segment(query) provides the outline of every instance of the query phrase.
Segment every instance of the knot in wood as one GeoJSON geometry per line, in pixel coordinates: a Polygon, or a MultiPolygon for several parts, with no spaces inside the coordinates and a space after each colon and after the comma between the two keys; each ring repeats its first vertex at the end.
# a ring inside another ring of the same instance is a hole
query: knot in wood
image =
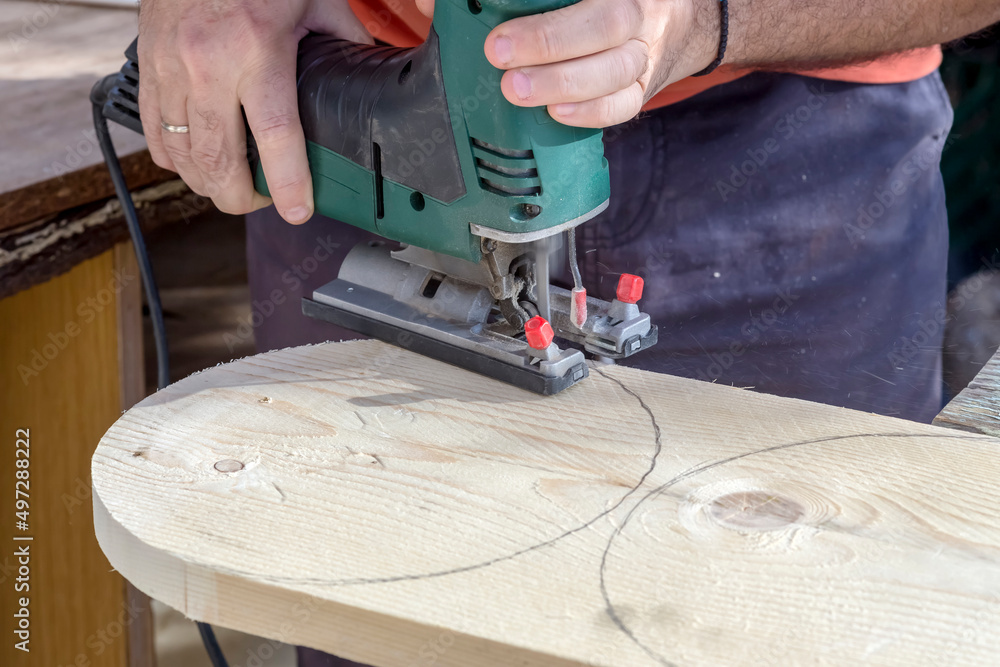
{"type": "Polygon", "coordinates": [[[740,530],[758,530],[763,531],[778,530],[796,522],[805,514],[803,507],[792,499],[764,491],[743,491],[722,496],[711,502],[709,509],[714,519],[724,526],[740,530]]]}
{"type": "Polygon", "coordinates": [[[238,472],[244,468],[244,464],[238,460],[232,459],[224,459],[215,463],[214,468],[220,472],[229,473],[238,472]]]}

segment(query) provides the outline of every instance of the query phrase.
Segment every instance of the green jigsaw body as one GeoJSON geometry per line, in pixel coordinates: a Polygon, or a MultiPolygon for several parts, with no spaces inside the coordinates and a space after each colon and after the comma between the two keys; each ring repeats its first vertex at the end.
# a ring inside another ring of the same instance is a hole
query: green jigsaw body
{"type": "MultiPolygon", "coordinates": [[[[495,26],[515,17],[549,11],[574,3],[563,0],[520,1],[508,0],[437,0],[430,42],[413,50],[353,45],[325,38],[313,47],[304,42],[300,55],[299,96],[318,213],[397,241],[478,263],[482,256],[481,236],[474,234],[469,224],[479,225],[526,241],[586,219],[605,206],[611,192],[600,130],[575,128],[553,121],[544,107],[526,108],[509,104],[500,91],[501,72],[488,62],[483,49],[486,37],[495,26]],[[342,144],[345,131],[360,134],[341,152],[313,136],[332,127],[330,143],[342,144]],[[394,117],[396,125],[413,124],[406,132],[389,131],[382,115],[394,117]],[[412,88],[413,108],[399,109],[412,88]],[[323,72],[312,79],[302,74],[310,68],[323,72]],[[356,79],[368,77],[362,93],[356,79]]],[[[255,167],[257,190],[269,194],[262,167],[255,167]]]]}
{"type": "MultiPolygon", "coordinates": [[[[561,9],[577,0],[436,0],[434,22],[424,43],[412,49],[360,44],[318,34],[307,35],[299,44],[297,70],[298,107],[313,183],[316,212],[408,246],[359,243],[343,259],[336,277],[302,300],[302,313],[543,395],[555,394],[588,377],[585,351],[609,359],[623,359],[657,344],[657,328],[639,308],[642,278],[623,274],[615,300],[609,302],[587,295],[576,269],[575,235],[567,234],[566,258],[575,275],[573,290],[549,284],[550,262],[559,246],[546,240],[591,218],[606,208],[611,190],[601,130],[570,127],[554,121],[543,107],[528,108],[511,105],[501,93],[502,72],[487,62],[483,46],[491,30],[510,19],[561,9]]],[[[127,61],[119,73],[100,81],[91,99],[104,99],[99,114],[141,133],[138,103],[140,81],[137,39],[126,50],[127,61]]],[[[256,143],[248,126],[247,155],[258,191],[270,194],[256,143]]]]}

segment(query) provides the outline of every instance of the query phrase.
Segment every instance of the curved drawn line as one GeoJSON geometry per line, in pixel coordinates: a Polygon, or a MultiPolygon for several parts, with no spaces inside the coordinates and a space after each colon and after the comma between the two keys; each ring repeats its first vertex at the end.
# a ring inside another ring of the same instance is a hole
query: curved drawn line
{"type": "Polygon", "coordinates": [[[651,410],[641,397],[617,379],[595,368],[596,373],[614,382],[628,394],[635,398],[653,421],[655,444],[649,467],[642,475],[636,484],[612,506],[584,523],[550,539],[514,552],[485,561],[455,568],[425,573],[372,578],[357,578],[334,580],[261,575],[261,573],[227,568],[212,568],[217,571],[236,576],[253,577],[261,581],[288,584],[305,584],[323,586],[345,586],[390,583],[434,578],[476,570],[515,558],[527,553],[550,546],[563,539],[587,528],[617,509],[631,496],[636,493],[655,468],[662,448],[660,429],[653,418],[651,410]]]}
{"type": "MultiPolygon", "coordinates": [[[[634,643],[650,657],[665,667],[676,667],[676,665],[657,653],[637,638],[631,629],[618,615],[607,591],[606,578],[607,559],[615,540],[626,527],[638,508],[677,483],[707,471],[742,459],[761,454],[808,445],[857,438],[898,438],[981,439],[983,435],[975,434],[963,435],[910,433],[901,432],[897,433],[871,433],[831,436],[806,441],[777,445],[729,457],[697,466],[679,474],[659,487],[650,491],[631,508],[609,538],[602,555],[600,570],[600,588],[602,597],[606,606],[606,612],[614,624],[634,643]]],[[[659,428],[652,413],[648,411],[654,427],[654,432],[659,434],[659,428]]]]}

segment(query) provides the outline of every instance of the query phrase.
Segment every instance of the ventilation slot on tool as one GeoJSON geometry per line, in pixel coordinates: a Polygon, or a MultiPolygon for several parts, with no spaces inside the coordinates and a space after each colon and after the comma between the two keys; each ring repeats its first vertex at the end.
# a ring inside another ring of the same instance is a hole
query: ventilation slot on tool
{"type": "Polygon", "coordinates": [[[542,190],[533,151],[504,148],[471,138],[476,167],[481,187],[495,194],[511,197],[533,196],[540,195],[542,190]]]}
{"type": "Polygon", "coordinates": [[[105,104],[105,115],[112,120],[141,133],[142,129],[139,114],[138,95],[139,72],[136,62],[130,57],[121,69],[113,88],[109,91],[108,98],[105,104]]]}
{"type": "Polygon", "coordinates": [[[380,220],[384,218],[384,190],[383,177],[381,163],[381,150],[379,144],[372,142],[372,158],[374,170],[375,184],[375,198],[376,218],[380,220]]]}

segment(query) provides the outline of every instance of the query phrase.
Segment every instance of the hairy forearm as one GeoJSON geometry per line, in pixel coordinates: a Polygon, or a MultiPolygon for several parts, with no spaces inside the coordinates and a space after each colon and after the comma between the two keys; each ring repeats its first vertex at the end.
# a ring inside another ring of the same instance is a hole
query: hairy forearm
{"type": "Polygon", "coordinates": [[[760,66],[802,63],[807,64],[839,63],[865,60],[884,54],[948,42],[978,31],[1000,21],[1000,1],[991,0],[730,0],[729,44],[726,63],[738,66],[760,66]]]}

